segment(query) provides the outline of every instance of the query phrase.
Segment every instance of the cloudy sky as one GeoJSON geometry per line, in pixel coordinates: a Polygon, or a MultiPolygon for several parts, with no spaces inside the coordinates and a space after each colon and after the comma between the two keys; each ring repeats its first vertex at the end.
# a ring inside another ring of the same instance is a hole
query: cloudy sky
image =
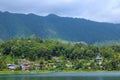
{"type": "Polygon", "coordinates": [[[115,22],[113,23],[119,22],[120,24],[120,0],[0,0],[0,11],[7,11],[15,13],[34,13],[40,15],[46,15],[52,13],[56,14],[60,16],[74,17],[81,18],[89,19],[91,20],[103,22],[115,22]]]}

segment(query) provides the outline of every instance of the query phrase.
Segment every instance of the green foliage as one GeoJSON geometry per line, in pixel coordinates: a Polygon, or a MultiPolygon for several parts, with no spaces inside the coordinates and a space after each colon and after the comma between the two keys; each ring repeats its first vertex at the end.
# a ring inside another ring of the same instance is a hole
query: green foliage
{"type": "MultiPolygon", "coordinates": [[[[120,46],[116,45],[112,46],[100,46],[100,47],[92,45],[87,45],[83,43],[64,43],[59,41],[46,39],[47,40],[43,40],[36,36],[35,37],[18,39],[13,39],[3,42],[0,46],[0,67],[1,65],[0,70],[2,70],[6,69],[6,64],[11,63],[15,63],[17,64],[18,59],[26,59],[30,61],[30,62],[34,62],[36,64],[40,64],[41,62],[45,63],[40,67],[42,67],[41,70],[109,70],[107,71],[114,70],[120,70],[120,46]],[[99,60],[96,60],[97,55],[98,57],[98,52],[100,56],[101,54],[102,60],[102,64],[99,64],[99,60]]],[[[35,69],[36,69],[34,64],[32,70],[35,69]]]]}
{"type": "Polygon", "coordinates": [[[0,55],[0,71],[6,69],[6,65],[7,61],[6,62],[5,56],[0,55]]]}

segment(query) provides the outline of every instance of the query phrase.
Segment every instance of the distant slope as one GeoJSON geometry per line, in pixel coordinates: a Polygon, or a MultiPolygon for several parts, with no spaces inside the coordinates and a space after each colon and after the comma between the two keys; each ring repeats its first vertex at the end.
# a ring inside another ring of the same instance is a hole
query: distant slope
{"type": "Polygon", "coordinates": [[[11,38],[15,38],[26,37],[30,36],[34,34],[36,34],[43,38],[61,39],[72,41],[84,41],[88,43],[93,43],[97,41],[111,40],[115,40],[120,39],[120,24],[104,23],[96,22],[88,20],[75,18],[62,17],[56,16],[58,15],[51,14],[47,16],[40,16],[33,14],[27,14],[29,15],[22,14],[18,14],[6,12],[0,12],[0,39],[6,40],[11,38]]]}

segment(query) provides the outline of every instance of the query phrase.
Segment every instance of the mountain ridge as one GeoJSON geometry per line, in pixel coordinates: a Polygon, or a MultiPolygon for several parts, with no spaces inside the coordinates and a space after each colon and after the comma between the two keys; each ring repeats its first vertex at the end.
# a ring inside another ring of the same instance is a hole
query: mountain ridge
{"type": "Polygon", "coordinates": [[[97,22],[89,20],[78,18],[62,17],[58,16],[55,14],[50,14],[46,16],[39,16],[35,14],[29,13],[31,14],[22,14],[16,13],[4,12],[0,12],[0,39],[7,40],[11,38],[16,38],[27,37],[32,35],[35,34],[41,37],[42,38],[59,39],[61,39],[71,41],[84,41],[91,44],[92,43],[99,41],[110,40],[116,40],[120,39],[120,24],[109,23],[101,22],[97,22]]]}

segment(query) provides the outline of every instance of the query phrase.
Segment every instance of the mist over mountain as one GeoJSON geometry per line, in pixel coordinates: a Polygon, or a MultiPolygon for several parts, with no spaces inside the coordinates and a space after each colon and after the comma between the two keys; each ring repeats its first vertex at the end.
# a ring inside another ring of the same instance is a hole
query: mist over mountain
{"type": "Polygon", "coordinates": [[[84,19],[79,18],[61,17],[54,14],[50,14],[47,16],[40,16],[33,14],[22,14],[14,13],[4,12],[0,12],[0,39],[5,40],[7,40],[11,38],[17,38],[28,37],[35,34],[41,37],[42,38],[59,39],[61,39],[71,41],[84,41],[88,43],[93,43],[99,41],[112,40],[116,40],[120,39],[120,24],[107,23],[103,22],[97,22],[84,19]]]}

